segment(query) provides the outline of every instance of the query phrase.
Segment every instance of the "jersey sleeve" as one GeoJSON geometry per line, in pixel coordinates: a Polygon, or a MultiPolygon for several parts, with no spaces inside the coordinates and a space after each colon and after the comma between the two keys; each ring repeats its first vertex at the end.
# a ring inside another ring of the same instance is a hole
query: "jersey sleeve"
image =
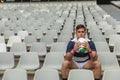
{"type": "Polygon", "coordinates": [[[92,51],[96,51],[96,49],[95,45],[93,41],[89,41],[90,49],[91,47],[92,51]]]}
{"type": "Polygon", "coordinates": [[[76,42],[69,41],[68,45],[67,46],[66,53],[71,51],[72,50],[75,43],[76,42]]]}

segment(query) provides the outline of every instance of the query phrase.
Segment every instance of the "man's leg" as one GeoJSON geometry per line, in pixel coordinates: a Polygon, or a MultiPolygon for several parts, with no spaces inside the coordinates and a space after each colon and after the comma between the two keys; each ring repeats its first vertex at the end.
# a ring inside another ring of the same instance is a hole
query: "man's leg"
{"type": "Polygon", "coordinates": [[[96,80],[100,80],[101,76],[101,63],[97,60],[98,61],[93,61],[91,60],[87,62],[83,67],[85,69],[95,69],[93,71],[95,79],[96,80]]]}
{"type": "Polygon", "coordinates": [[[96,80],[99,80],[101,77],[101,70],[102,72],[101,67],[101,63],[97,60],[98,61],[94,61],[93,63],[94,67],[93,65],[94,69],[94,70],[93,73],[94,71],[94,76],[96,80]]]}
{"type": "Polygon", "coordinates": [[[65,60],[62,65],[62,68],[61,72],[63,80],[67,80],[69,73],[70,69],[77,69],[78,68],[76,64],[72,61],[69,61],[65,60]]]}

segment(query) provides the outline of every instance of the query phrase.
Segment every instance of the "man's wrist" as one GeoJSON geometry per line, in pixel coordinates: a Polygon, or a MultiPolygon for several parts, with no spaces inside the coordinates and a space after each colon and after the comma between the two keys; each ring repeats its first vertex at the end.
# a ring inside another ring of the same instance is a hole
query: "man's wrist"
{"type": "Polygon", "coordinates": [[[91,54],[92,52],[92,50],[90,50],[87,52],[91,54]]]}
{"type": "Polygon", "coordinates": [[[75,51],[73,48],[70,52],[70,54],[74,55],[75,51]]]}

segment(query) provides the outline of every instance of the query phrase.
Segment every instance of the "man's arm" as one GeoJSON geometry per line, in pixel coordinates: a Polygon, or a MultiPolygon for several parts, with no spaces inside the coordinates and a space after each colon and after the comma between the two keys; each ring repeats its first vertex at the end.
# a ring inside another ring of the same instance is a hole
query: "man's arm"
{"type": "MultiPolygon", "coordinates": [[[[97,51],[91,49],[89,43],[87,42],[86,41],[85,46],[88,51],[90,55],[93,60],[97,60],[98,57],[97,52],[97,51]]],[[[94,47],[95,47],[95,46],[94,45],[94,47]]]]}
{"type": "Polygon", "coordinates": [[[74,45],[73,49],[69,52],[66,53],[65,59],[70,61],[71,59],[72,61],[72,58],[76,50],[78,50],[80,45],[80,42],[76,42],[74,45]]]}

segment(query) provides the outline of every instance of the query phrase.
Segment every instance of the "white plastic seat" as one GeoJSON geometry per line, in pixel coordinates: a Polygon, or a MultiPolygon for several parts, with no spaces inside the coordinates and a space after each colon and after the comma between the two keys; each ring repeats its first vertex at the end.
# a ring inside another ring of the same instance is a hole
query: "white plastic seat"
{"type": "Polygon", "coordinates": [[[110,70],[105,70],[103,74],[102,80],[120,80],[120,69],[114,69],[110,70]]]}
{"type": "Polygon", "coordinates": [[[25,43],[19,42],[15,43],[14,42],[12,46],[11,47],[10,52],[13,52],[15,56],[20,56],[22,53],[27,52],[26,46],[25,43]]]}
{"type": "Polygon", "coordinates": [[[34,80],[50,80],[48,79],[55,80],[61,80],[59,78],[59,74],[57,70],[51,69],[38,69],[35,73],[35,75],[33,79],[34,80]]]}
{"type": "Polygon", "coordinates": [[[7,52],[6,44],[4,43],[0,43],[0,52],[7,52]]]}
{"type": "Polygon", "coordinates": [[[7,47],[11,47],[13,44],[14,43],[18,42],[22,42],[21,39],[21,37],[19,36],[10,36],[7,44],[7,47]]]}
{"type": "Polygon", "coordinates": [[[70,41],[71,39],[72,38],[68,35],[61,35],[59,36],[58,37],[57,42],[66,42],[66,43],[70,41]]]}
{"type": "Polygon", "coordinates": [[[2,80],[16,80],[14,79],[21,80],[27,80],[27,74],[26,70],[20,69],[8,69],[4,72],[4,76],[3,74],[2,80]]]}
{"type": "Polygon", "coordinates": [[[3,33],[3,35],[5,39],[5,40],[9,39],[10,36],[14,36],[14,32],[9,30],[5,30],[3,33]]]}
{"type": "Polygon", "coordinates": [[[53,43],[51,47],[50,52],[62,52],[65,56],[67,45],[65,42],[55,42],[57,43],[53,43]]]}
{"type": "Polygon", "coordinates": [[[13,53],[9,52],[0,52],[0,70],[4,70],[7,69],[15,67],[14,66],[14,57],[13,53]]]}
{"type": "Polygon", "coordinates": [[[33,36],[26,36],[24,40],[24,44],[25,43],[27,47],[31,47],[32,45],[32,43],[37,42],[36,38],[33,36]]]}
{"type": "Polygon", "coordinates": [[[41,42],[37,43],[33,43],[31,47],[30,52],[37,52],[39,56],[45,56],[47,52],[46,45],[44,42],[41,42]]]}
{"type": "Polygon", "coordinates": [[[50,69],[48,68],[53,69],[61,70],[62,64],[62,63],[64,60],[64,55],[61,53],[55,52],[51,52],[47,54],[46,55],[42,68],[47,68],[50,69]]]}
{"type": "Polygon", "coordinates": [[[93,34],[95,35],[92,35],[92,40],[95,41],[101,41],[106,42],[106,41],[105,37],[101,34],[102,35],[98,34],[100,35],[96,34],[93,34]],[[99,37],[98,38],[98,36],[99,36],[99,37]]]}
{"type": "Polygon", "coordinates": [[[40,41],[41,42],[45,42],[47,47],[51,47],[52,43],[54,43],[53,37],[49,35],[47,36],[48,35],[44,36],[43,36],[40,41]]]}
{"type": "Polygon", "coordinates": [[[37,30],[33,32],[32,35],[35,36],[36,39],[41,39],[43,36],[43,34],[41,30],[37,30]]]}
{"type": "Polygon", "coordinates": [[[46,34],[48,36],[52,36],[54,38],[52,39],[57,39],[58,38],[57,31],[55,30],[48,30],[46,34]]]}
{"type": "Polygon", "coordinates": [[[98,58],[101,63],[102,67],[103,72],[104,70],[117,69],[119,68],[119,64],[117,60],[117,58],[115,54],[109,53],[111,54],[98,54],[98,58]]]}
{"type": "Polygon", "coordinates": [[[21,38],[23,41],[26,35],[27,37],[29,35],[28,31],[18,31],[17,35],[22,37],[21,38]]]}
{"type": "Polygon", "coordinates": [[[94,41],[98,54],[100,52],[110,52],[109,45],[107,43],[107,42],[102,41],[104,42],[100,41],[94,41]]]}
{"type": "Polygon", "coordinates": [[[91,70],[79,69],[73,69],[71,70],[70,71],[68,76],[68,80],[94,80],[94,76],[92,71],[91,70]]]}
{"type": "Polygon", "coordinates": [[[115,45],[113,44],[120,41],[120,35],[114,34],[115,35],[110,35],[109,42],[109,46],[113,47],[115,45]]]}
{"type": "Polygon", "coordinates": [[[29,70],[34,70],[39,68],[40,67],[39,58],[37,54],[32,52],[28,52],[30,53],[25,53],[20,56],[20,59],[18,63],[16,68],[19,68],[29,70]]]}
{"type": "Polygon", "coordinates": [[[113,43],[116,44],[114,46],[113,53],[117,55],[118,56],[120,56],[120,42],[113,43]]]}
{"type": "Polygon", "coordinates": [[[4,36],[0,36],[0,43],[5,43],[5,39],[4,36]]]}
{"type": "Polygon", "coordinates": [[[115,34],[115,30],[113,29],[109,29],[105,30],[105,37],[109,39],[110,37],[110,35],[114,35],[115,34]]]}

